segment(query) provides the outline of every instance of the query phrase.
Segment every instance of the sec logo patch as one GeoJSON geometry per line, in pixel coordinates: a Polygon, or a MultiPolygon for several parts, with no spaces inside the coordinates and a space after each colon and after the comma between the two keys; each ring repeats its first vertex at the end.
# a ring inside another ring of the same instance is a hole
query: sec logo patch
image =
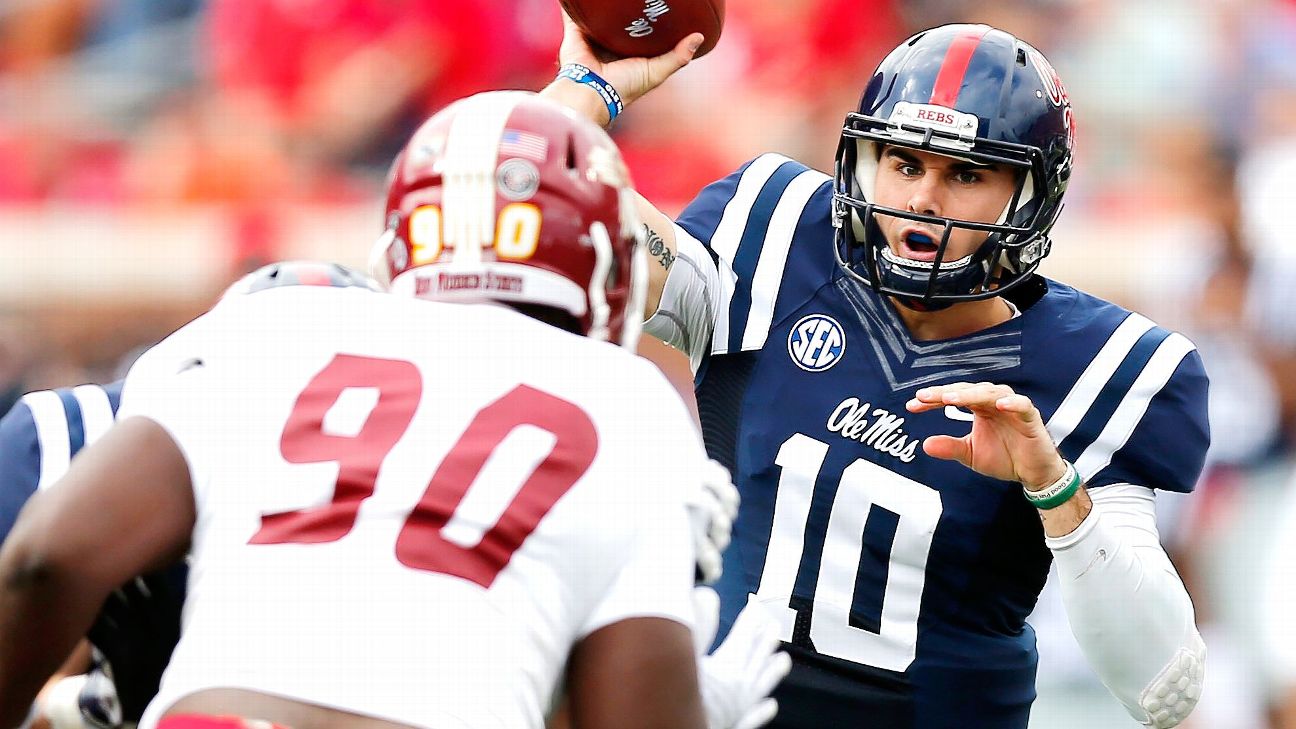
{"type": "Polygon", "coordinates": [[[791,358],[798,367],[811,372],[824,371],[836,364],[843,356],[846,344],[844,329],[833,318],[820,314],[811,314],[800,319],[792,328],[788,337],[788,351],[791,358]]]}

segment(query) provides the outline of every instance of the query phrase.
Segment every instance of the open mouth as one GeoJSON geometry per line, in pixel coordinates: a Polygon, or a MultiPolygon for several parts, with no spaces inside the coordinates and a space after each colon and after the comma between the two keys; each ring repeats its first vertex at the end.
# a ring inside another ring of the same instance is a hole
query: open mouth
{"type": "Polygon", "coordinates": [[[930,262],[935,261],[939,246],[939,239],[920,229],[914,228],[906,228],[902,233],[900,241],[900,249],[899,253],[903,256],[912,260],[930,262]]]}
{"type": "Polygon", "coordinates": [[[882,257],[893,263],[913,269],[927,269],[938,268],[943,271],[961,268],[972,260],[973,253],[956,260],[943,260],[937,267],[936,262],[940,238],[924,229],[916,226],[909,226],[902,230],[897,250],[893,251],[889,246],[884,246],[879,252],[882,257]]]}

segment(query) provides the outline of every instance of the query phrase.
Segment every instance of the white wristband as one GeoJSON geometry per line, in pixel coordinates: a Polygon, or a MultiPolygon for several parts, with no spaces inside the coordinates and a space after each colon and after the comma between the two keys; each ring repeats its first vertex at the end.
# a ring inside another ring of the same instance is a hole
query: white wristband
{"type": "Polygon", "coordinates": [[[1027,499],[1037,508],[1045,510],[1055,508],[1069,499],[1078,490],[1081,480],[1079,475],[1073,464],[1068,461],[1063,461],[1066,465],[1064,472],[1059,479],[1043,489],[1033,491],[1023,487],[1023,492],[1027,499]]]}

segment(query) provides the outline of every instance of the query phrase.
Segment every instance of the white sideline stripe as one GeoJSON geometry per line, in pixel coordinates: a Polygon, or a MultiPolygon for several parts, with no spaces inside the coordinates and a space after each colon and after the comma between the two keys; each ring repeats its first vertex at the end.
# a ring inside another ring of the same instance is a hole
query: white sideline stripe
{"type": "Polygon", "coordinates": [[[828,178],[823,173],[807,169],[791,181],[785,189],[772,215],[756,268],[751,281],[751,307],[741,343],[741,349],[747,351],[761,348],[767,339],[795,229],[811,197],[828,178]]]}
{"type": "Polygon", "coordinates": [[[1081,455],[1074,464],[1086,482],[1109,464],[1115,452],[1125,445],[1144,415],[1154,396],[1161,391],[1187,354],[1195,348],[1191,341],[1177,333],[1172,333],[1160,345],[1131,387],[1097,438],[1081,455]]]}
{"type": "Polygon", "coordinates": [[[1152,321],[1136,313],[1131,313],[1116,329],[1094,359],[1077,380],[1070,391],[1050,418],[1046,427],[1055,443],[1060,443],[1071,434],[1089,410],[1108,381],[1138,341],[1140,337],[1154,326],[1152,321]]]}
{"type": "Polygon", "coordinates": [[[113,425],[114,417],[109,398],[105,390],[97,385],[82,385],[73,388],[73,395],[80,405],[83,425],[85,436],[84,445],[88,446],[99,439],[113,425]]]}
{"type": "Polygon", "coordinates": [[[26,394],[22,400],[30,409],[35,424],[38,442],[40,447],[40,473],[37,488],[43,491],[55,482],[67,471],[70,460],[69,428],[62,402],[57,393],[47,390],[26,394]]]}

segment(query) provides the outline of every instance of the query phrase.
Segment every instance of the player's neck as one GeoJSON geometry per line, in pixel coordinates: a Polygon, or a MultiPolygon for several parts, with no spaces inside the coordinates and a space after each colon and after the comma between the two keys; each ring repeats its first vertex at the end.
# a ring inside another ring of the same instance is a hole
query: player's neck
{"type": "Polygon", "coordinates": [[[913,310],[891,299],[892,306],[915,341],[930,341],[950,339],[971,334],[997,325],[1012,318],[1013,310],[1003,299],[996,297],[990,299],[961,303],[942,310],[925,312],[913,310]]]}

